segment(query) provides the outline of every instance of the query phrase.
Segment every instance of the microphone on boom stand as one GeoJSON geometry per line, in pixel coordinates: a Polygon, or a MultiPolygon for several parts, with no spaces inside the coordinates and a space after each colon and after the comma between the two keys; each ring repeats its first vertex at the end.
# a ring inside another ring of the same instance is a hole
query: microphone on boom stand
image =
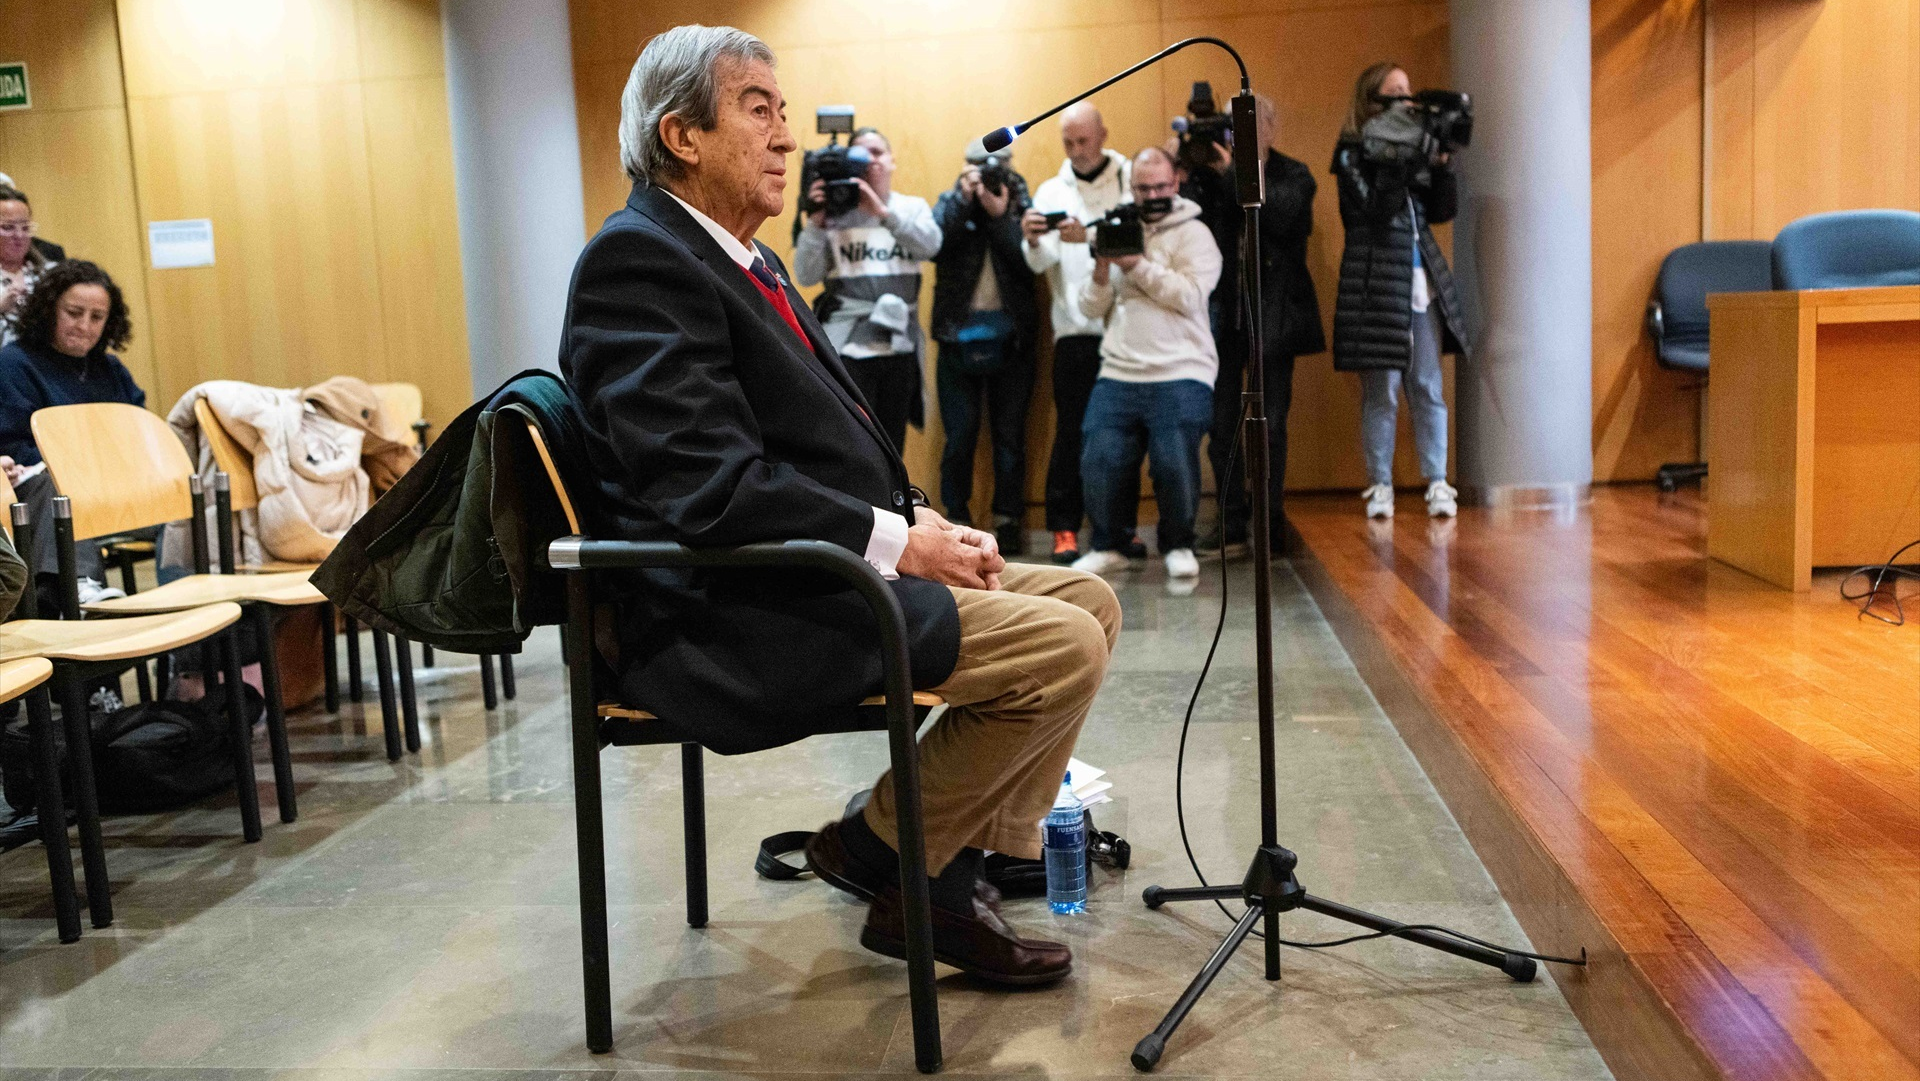
{"type": "Polygon", "coordinates": [[[1272,640],[1271,559],[1268,422],[1265,410],[1258,253],[1259,216],[1264,194],[1264,150],[1258,138],[1256,105],[1245,63],[1234,48],[1216,37],[1192,37],[1179,42],[1025,122],[996,129],[981,138],[988,153],[1000,150],[1040,121],[1194,44],[1212,44],[1231,54],[1240,72],[1240,92],[1231,99],[1233,165],[1237,200],[1244,209],[1241,245],[1242,298],[1252,309],[1240,332],[1246,336],[1246,414],[1242,440],[1247,448],[1254,569],[1262,842],[1241,885],[1186,888],[1147,887],[1142,900],[1155,910],[1168,901],[1244,899],[1247,910],[1155,1030],[1140,1040],[1130,1059],[1137,1070],[1150,1071],[1158,1063],[1168,1039],[1258,922],[1264,921],[1265,973],[1268,980],[1280,979],[1278,914],[1299,907],[1497,968],[1518,982],[1532,981],[1537,967],[1532,957],[1410,926],[1307,894],[1293,874],[1299,858],[1278,843],[1272,640]]]}

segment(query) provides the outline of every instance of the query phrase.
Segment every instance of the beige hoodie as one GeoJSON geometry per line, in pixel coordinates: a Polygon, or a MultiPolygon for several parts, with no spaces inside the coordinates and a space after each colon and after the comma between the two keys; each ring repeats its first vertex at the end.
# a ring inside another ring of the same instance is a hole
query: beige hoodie
{"type": "Polygon", "coordinates": [[[1183,197],[1175,197],[1169,216],[1145,226],[1145,252],[1130,272],[1113,266],[1106,287],[1089,280],[1077,293],[1078,309],[1088,318],[1106,318],[1100,377],[1126,382],[1149,383],[1195,380],[1212,387],[1219,364],[1209,322],[1208,301],[1222,270],[1222,257],[1209,229],[1199,221],[1199,206],[1183,197]]]}

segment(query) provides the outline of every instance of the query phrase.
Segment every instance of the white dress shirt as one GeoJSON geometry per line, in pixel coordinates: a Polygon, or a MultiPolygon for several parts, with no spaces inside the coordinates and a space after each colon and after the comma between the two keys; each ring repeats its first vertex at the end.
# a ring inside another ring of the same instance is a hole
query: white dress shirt
{"type": "MultiPolygon", "coordinates": [[[[863,557],[889,581],[899,578],[897,565],[907,546],[909,538],[909,526],[905,518],[894,512],[877,506],[873,508],[874,523],[863,557]]],[[[685,209],[692,217],[743,270],[751,267],[758,254],[701,211],[662,186],[663,190],[685,209]]]]}

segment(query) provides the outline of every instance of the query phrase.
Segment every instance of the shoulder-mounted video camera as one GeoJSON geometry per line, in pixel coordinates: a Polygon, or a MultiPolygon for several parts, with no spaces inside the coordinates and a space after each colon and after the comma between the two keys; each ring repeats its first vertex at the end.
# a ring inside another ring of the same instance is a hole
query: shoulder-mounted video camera
{"type": "Polygon", "coordinates": [[[1209,82],[1197,81],[1193,84],[1186,115],[1173,118],[1172,129],[1179,135],[1176,162],[1190,174],[1212,166],[1214,161],[1213,145],[1232,147],[1232,119],[1219,111],[1209,82]]]}
{"type": "Polygon", "coordinates": [[[864,147],[838,144],[840,135],[851,136],[854,130],[854,108],[850,106],[823,106],[816,110],[816,131],[830,136],[829,145],[808,151],[803,156],[800,184],[800,205],[802,214],[825,210],[829,216],[842,215],[856,208],[861,199],[855,180],[863,176],[874,159],[864,147]],[[815,202],[809,195],[815,179],[825,180],[826,186],[823,199],[815,202]]]}
{"type": "Polygon", "coordinates": [[[1406,98],[1381,98],[1389,107],[1368,121],[1362,132],[1366,157],[1376,163],[1399,162],[1415,165],[1431,165],[1470,143],[1473,124],[1471,98],[1466,93],[1429,88],[1406,98]]]}

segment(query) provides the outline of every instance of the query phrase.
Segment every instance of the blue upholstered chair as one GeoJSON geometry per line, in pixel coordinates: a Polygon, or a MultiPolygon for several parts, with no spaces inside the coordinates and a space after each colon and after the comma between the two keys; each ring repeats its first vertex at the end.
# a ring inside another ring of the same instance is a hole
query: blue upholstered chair
{"type": "MultiPolygon", "coordinates": [[[[1706,295],[1716,292],[1767,291],[1771,286],[1770,247],[1767,241],[1709,241],[1685,245],[1672,251],[1663,262],[1647,310],[1646,325],[1662,367],[1699,373],[1704,380],[1709,364],[1709,328],[1706,295]]],[[[1672,491],[1683,481],[1703,478],[1708,468],[1704,462],[1662,464],[1655,477],[1662,491],[1672,491]]]]}
{"type": "Polygon", "coordinates": [[[1772,249],[1772,288],[1784,290],[1920,285],[1920,212],[1901,210],[1854,210],[1808,216],[1791,223],[1779,232],[1772,249]]]}

